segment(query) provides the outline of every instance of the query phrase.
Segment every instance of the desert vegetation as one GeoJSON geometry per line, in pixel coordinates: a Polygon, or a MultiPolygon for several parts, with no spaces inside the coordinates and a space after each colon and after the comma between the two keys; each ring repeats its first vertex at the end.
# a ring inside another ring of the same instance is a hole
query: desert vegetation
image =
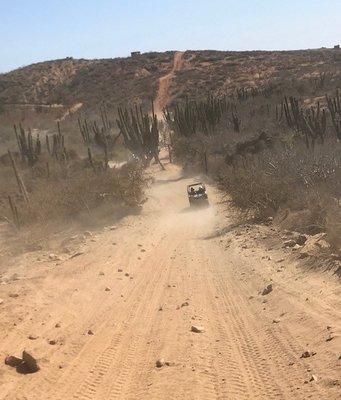
{"type": "Polygon", "coordinates": [[[102,152],[96,151],[88,144],[88,157],[81,157],[75,152],[68,149],[59,122],[55,133],[42,138],[21,126],[14,126],[14,131],[16,135],[18,150],[3,154],[1,158],[0,176],[1,182],[0,214],[2,218],[18,229],[33,224],[46,224],[50,222],[67,220],[86,214],[91,217],[92,211],[102,207],[111,213],[120,208],[128,209],[139,205],[143,199],[143,190],[145,183],[140,163],[136,161],[127,163],[120,168],[109,168],[108,162],[111,153],[106,146],[102,152]]]}
{"type": "Polygon", "coordinates": [[[163,168],[159,158],[159,126],[152,101],[151,113],[136,105],[130,109],[121,105],[113,116],[102,103],[96,118],[90,118],[85,115],[77,118],[78,135],[83,145],[77,151],[68,147],[66,137],[62,130],[62,122],[56,121],[55,132],[42,134],[25,127],[21,124],[14,124],[12,133],[16,143],[16,150],[9,150],[0,157],[0,169],[1,188],[0,197],[0,216],[18,230],[33,223],[40,224],[58,220],[73,219],[85,214],[91,217],[92,211],[101,208],[111,213],[120,210],[136,209],[144,199],[143,193],[147,180],[143,171],[153,160],[163,168]],[[117,152],[125,152],[124,162],[118,162],[117,152]]]}
{"type": "Polygon", "coordinates": [[[228,196],[231,202],[250,217],[260,221],[275,217],[285,210],[298,216],[292,229],[305,233],[314,234],[327,231],[329,240],[335,250],[340,249],[341,228],[340,211],[341,182],[340,127],[341,116],[340,97],[341,75],[325,71],[303,80],[299,80],[291,78],[286,81],[269,80],[266,84],[259,86],[237,87],[233,93],[226,95],[213,94],[193,100],[180,101],[165,110],[164,115],[172,134],[170,139],[174,157],[182,163],[185,168],[206,172],[228,196]]]}

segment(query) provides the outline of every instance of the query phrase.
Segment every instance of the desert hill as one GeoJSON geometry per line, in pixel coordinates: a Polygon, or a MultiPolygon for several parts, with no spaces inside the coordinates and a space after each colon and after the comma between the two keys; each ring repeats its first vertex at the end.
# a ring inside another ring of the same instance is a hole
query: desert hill
{"type": "MultiPolygon", "coordinates": [[[[0,75],[0,104],[4,107],[16,105],[40,105],[59,104],[68,107],[78,103],[91,108],[96,108],[101,100],[114,106],[121,103],[148,103],[151,97],[155,98],[158,87],[158,79],[172,70],[174,51],[164,53],[148,53],[126,58],[89,60],[68,58],[60,60],[41,62],[0,75]]],[[[257,87],[271,84],[295,86],[298,92],[307,80],[312,79],[324,72],[338,73],[341,68],[341,52],[337,50],[319,49],[315,50],[289,51],[278,52],[274,51],[231,52],[227,51],[184,51],[181,69],[176,71],[169,90],[172,100],[199,97],[206,93],[227,93],[241,87],[257,87]]]]}

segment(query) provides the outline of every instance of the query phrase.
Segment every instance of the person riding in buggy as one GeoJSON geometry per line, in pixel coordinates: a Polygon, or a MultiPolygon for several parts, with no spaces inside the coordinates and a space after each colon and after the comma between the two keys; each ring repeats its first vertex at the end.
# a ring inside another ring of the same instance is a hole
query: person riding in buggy
{"type": "Polygon", "coordinates": [[[192,184],[187,186],[187,191],[189,202],[191,207],[194,206],[208,206],[209,204],[205,186],[203,183],[199,182],[198,183],[192,184]]]}

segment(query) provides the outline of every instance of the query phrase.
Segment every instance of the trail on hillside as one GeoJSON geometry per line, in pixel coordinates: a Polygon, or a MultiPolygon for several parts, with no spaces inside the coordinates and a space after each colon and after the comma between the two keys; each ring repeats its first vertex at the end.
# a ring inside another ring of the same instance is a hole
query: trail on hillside
{"type": "Polygon", "coordinates": [[[160,116],[163,110],[169,102],[171,98],[169,92],[170,87],[172,80],[177,72],[182,69],[183,63],[183,56],[184,52],[179,51],[174,53],[173,65],[172,70],[167,74],[159,79],[159,85],[158,90],[157,97],[155,101],[155,110],[156,114],[160,116]]]}
{"type": "Polygon", "coordinates": [[[19,355],[24,348],[37,357],[41,370],[33,375],[20,375],[12,368],[2,365],[0,375],[0,400],[94,400],[179,399],[226,400],[260,399],[335,400],[339,397],[340,374],[339,356],[341,325],[339,285],[324,275],[304,273],[293,265],[281,248],[269,250],[255,239],[274,234],[269,227],[253,227],[236,228],[228,234],[220,235],[221,229],[229,224],[229,216],[223,208],[220,193],[208,185],[210,208],[193,211],[189,209],[185,188],[193,179],[182,178],[176,166],[168,164],[166,171],[157,171],[158,166],[153,166],[155,181],[148,194],[149,199],[140,215],[126,217],[119,225],[87,235],[86,241],[76,256],[63,256],[58,262],[31,253],[14,262],[11,270],[2,273],[2,280],[16,272],[17,277],[0,286],[3,303],[0,308],[0,360],[9,354],[19,355]],[[273,291],[264,297],[260,292],[271,282],[273,291]],[[203,327],[203,333],[191,332],[192,325],[203,327]],[[159,368],[155,365],[157,358],[168,363],[159,368]],[[309,358],[300,358],[305,351],[311,352],[309,358]],[[14,293],[19,297],[8,297],[14,293]]]}
{"type": "Polygon", "coordinates": [[[75,113],[81,108],[82,108],[83,104],[84,103],[78,102],[68,108],[58,120],[61,121],[63,121],[68,117],[75,113]]]}

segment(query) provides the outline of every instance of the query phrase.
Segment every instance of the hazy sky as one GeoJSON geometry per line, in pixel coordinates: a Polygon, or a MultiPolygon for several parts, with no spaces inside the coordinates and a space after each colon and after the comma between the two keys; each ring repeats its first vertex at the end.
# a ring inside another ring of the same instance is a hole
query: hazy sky
{"type": "Polygon", "coordinates": [[[125,56],[132,50],[151,51],[198,49],[244,50],[261,49],[292,49],[329,47],[341,41],[341,0],[150,0],[0,0],[0,73],[34,62],[72,56],[76,58],[99,58],[125,56]]]}

